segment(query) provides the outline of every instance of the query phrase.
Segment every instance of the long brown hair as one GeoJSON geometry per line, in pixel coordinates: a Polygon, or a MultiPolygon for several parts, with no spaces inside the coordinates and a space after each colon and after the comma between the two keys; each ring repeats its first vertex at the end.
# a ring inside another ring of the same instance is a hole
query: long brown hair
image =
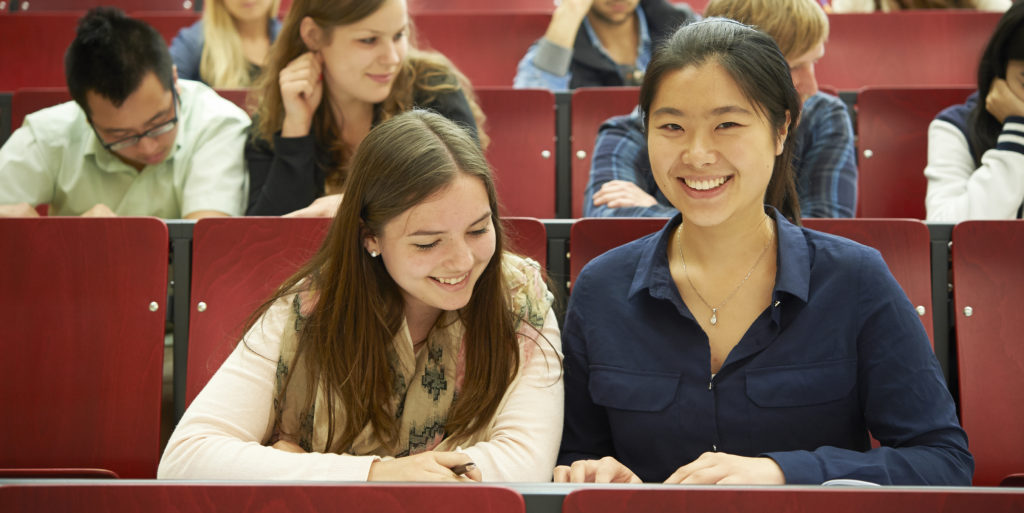
{"type": "MultiPolygon", "coordinates": [[[[255,85],[259,106],[256,113],[255,136],[273,145],[273,135],[282,128],[285,113],[278,80],[281,70],[298,57],[309,50],[300,35],[300,24],[305,17],[310,17],[330,40],[333,28],[358,22],[376,12],[386,0],[295,0],[290,7],[278,35],[269,52],[267,65],[255,85]]],[[[489,141],[483,131],[485,119],[469,80],[445,57],[439,53],[420,50],[415,47],[414,31],[410,21],[410,37],[408,53],[400,68],[388,96],[375,110],[376,121],[383,121],[412,108],[416,94],[433,95],[462,90],[476,120],[478,138],[484,149],[489,141]]],[[[329,106],[329,96],[326,90],[313,118],[311,131],[316,141],[329,149],[331,160],[337,166],[327,172],[327,182],[340,188],[344,186],[349,162],[353,151],[341,138],[341,131],[329,106]]]]}
{"type": "Polygon", "coordinates": [[[310,374],[307,390],[291,390],[290,380],[285,384],[286,401],[299,400],[304,412],[316,396],[316,387],[323,387],[327,399],[328,433],[325,451],[344,452],[369,422],[383,444],[391,448],[398,438],[398,419],[390,406],[393,378],[388,349],[402,325],[404,304],[401,291],[379,259],[371,257],[364,248],[364,237],[380,233],[388,222],[448,186],[461,174],[481,179],[487,192],[495,235],[495,252],[476,283],[469,303],[457,313],[465,328],[466,368],[463,386],[447,417],[446,434],[458,442],[485,427],[497,410],[503,396],[519,370],[519,351],[516,330],[517,315],[512,310],[510,292],[502,273],[502,255],[505,244],[492,175],[480,149],[467,131],[438,114],[416,109],[394,117],[372,129],[355,154],[345,197],[322,246],[308,264],[283,284],[274,296],[253,315],[256,320],[276,301],[303,290],[318,298],[300,328],[294,368],[306,368],[310,374]],[[336,427],[337,412],[342,412],[343,421],[336,427]]]}
{"type": "Polygon", "coordinates": [[[777,131],[785,127],[788,131],[781,154],[776,157],[772,174],[765,195],[765,203],[774,207],[796,224],[800,224],[800,210],[792,165],[796,138],[795,134],[801,107],[801,102],[793,84],[788,65],[777,45],[769,35],[736,21],[720,18],[710,18],[681,27],[656,51],[647,69],[640,92],[640,107],[646,134],[649,130],[650,107],[665,75],[674,71],[692,66],[699,66],[710,60],[719,63],[736,82],[743,93],[777,131]]]}

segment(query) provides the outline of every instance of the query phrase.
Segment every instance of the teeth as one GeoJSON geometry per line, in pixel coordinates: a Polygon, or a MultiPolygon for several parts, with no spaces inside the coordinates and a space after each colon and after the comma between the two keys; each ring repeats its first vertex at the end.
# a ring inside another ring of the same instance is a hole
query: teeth
{"type": "Polygon", "coordinates": [[[453,285],[459,283],[465,279],[467,275],[463,275],[463,276],[455,278],[448,279],[442,278],[434,278],[438,281],[445,284],[453,285]]]}
{"type": "Polygon", "coordinates": [[[721,177],[716,179],[694,180],[684,179],[684,182],[690,187],[697,190],[706,191],[720,186],[725,183],[727,177],[721,177]]]}

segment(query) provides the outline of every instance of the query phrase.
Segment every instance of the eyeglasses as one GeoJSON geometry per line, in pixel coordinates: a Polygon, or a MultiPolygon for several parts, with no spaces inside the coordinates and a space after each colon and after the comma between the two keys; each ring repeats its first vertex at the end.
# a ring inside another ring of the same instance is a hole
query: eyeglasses
{"type": "Polygon", "coordinates": [[[106,143],[90,120],[90,125],[93,129],[102,146],[109,151],[114,152],[137,145],[144,138],[155,138],[168,133],[174,129],[178,121],[178,113],[177,109],[178,101],[178,94],[172,87],[174,115],[172,119],[150,129],[132,136],[126,137],[110,143],[106,143]]]}

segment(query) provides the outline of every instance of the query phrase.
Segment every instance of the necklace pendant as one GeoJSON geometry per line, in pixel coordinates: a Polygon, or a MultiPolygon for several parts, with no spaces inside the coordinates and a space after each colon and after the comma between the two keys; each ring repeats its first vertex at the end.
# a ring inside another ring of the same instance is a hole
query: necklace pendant
{"type": "Polygon", "coordinates": [[[717,308],[713,308],[715,309],[712,309],[712,314],[710,320],[710,322],[712,326],[716,326],[717,324],[717,308]]]}

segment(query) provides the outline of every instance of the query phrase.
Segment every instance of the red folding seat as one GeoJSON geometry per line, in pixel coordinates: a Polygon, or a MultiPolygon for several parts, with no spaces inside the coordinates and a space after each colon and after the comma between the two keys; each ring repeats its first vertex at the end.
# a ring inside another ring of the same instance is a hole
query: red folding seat
{"type": "Polygon", "coordinates": [[[1024,220],[1007,221],[968,221],[957,224],[952,232],[952,266],[954,319],[956,331],[960,392],[960,410],[962,424],[968,435],[971,451],[975,458],[974,485],[996,486],[1011,474],[1019,474],[1006,483],[1024,483],[1024,420],[1024,344],[1022,338],[1024,319],[1021,315],[1021,306],[1024,302],[1024,277],[1019,258],[1024,248],[1024,220]]]}
{"type": "Polygon", "coordinates": [[[168,232],[165,223],[155,218],[60,218],[0,219],[0,238],[6,250],[0,252],[0,286],[3,357],[0,361],[0,402],[10,412],[0,424],[0,438],[11,441],[0,454],[0,467],[8,469],[48,469],[82,475],[92,475],[94,469],[104,469],[124,478],[155,478],[159,454],[165,323],[168,292],[168,232]]]}

